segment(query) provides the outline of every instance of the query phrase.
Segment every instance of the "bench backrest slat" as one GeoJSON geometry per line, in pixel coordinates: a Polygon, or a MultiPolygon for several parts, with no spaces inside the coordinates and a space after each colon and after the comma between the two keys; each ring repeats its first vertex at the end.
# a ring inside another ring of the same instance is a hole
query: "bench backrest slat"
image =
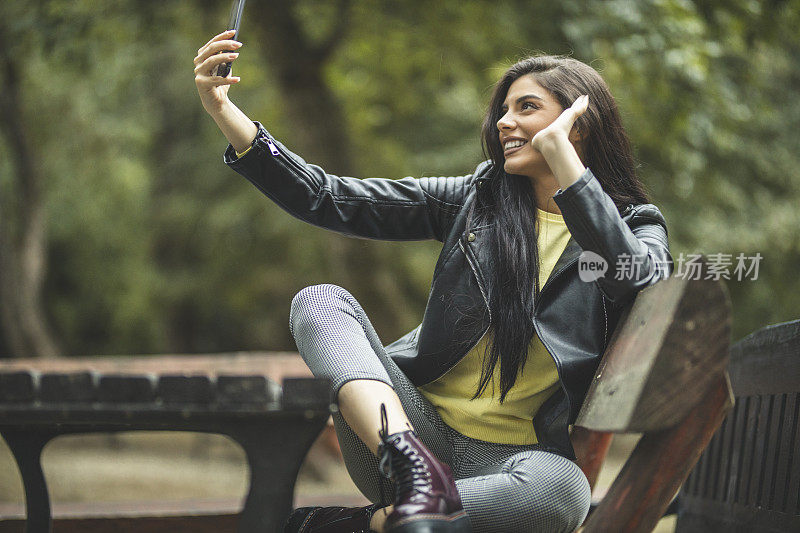
{"type": "Polygon", "coordinates": [[[641,291],[616,328],[589,389],[575,424],[594,431],[615,432],[645,432],[669,428],[680,422],[724,371],[728,361],[730,342],[730,300],[726,289],[720,281],[687,279],[671,277],[641,291]]]}
{"type": "Polygon", "coordinates": [[[710,528],[761,531],[800,530],[800,389],[800,320],[764,328],[739,341],[731,348],[730,377],[736,404],[703,454],[681,490],[681,503],[677,531],[697,531],[710,528]]]}

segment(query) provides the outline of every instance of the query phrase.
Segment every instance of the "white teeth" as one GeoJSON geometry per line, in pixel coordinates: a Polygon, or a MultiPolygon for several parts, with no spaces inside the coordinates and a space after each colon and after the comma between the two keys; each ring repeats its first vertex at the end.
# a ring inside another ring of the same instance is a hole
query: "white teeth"
{"type": "Polygon", "coordinates": [[[517,147],[522,146],[526,143],[526,141],[520,140],[511,140],[513,141],[509,141],[504,144],[504,150],[506,150],[517,147]]]}

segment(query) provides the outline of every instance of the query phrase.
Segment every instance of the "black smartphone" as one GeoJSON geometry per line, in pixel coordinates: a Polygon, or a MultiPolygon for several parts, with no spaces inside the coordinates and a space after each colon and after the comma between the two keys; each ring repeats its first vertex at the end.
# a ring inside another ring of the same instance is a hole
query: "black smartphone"
{"type": "MultiPolygon", "coordinates": [[[[238,41],[240,24],[242,19],[243,11],[246,0],[234,0],[232,6],[229,20],[226,30],[235,30],[234,36],[229,39],[238,41]]],[[[229,75],[231,71],[231,63],[222,63],[217,67],[215,75],[225,77],[229,75]]]]}

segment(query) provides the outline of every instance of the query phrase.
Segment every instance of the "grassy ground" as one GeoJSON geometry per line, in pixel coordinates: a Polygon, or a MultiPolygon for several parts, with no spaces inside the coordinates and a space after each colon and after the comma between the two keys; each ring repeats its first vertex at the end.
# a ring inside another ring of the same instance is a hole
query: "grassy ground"
{"type": "MultiPolygon", "coordinates": [[[[43,462],[53,502],[87,503],[117,501],[155,501],[188,499],[237,501],[243,498],[247,489],[247,469],[244,454],[238,446],[224,436],[171,432],[139,432],[114,435],[67,436],[54,441],[45,449],[43,462]]],[[[304,501],[330,501],[331,497],[341,497],[344,504],[359,500],[360,494],[350,480],[342,463],[319,443],[312,450],[301,472],[296,493],[304,501]]],[[[12,457],[4,442],[0,441],[0,518],[18,513],[24,501],[22,486],[12,457]]],[[[597,487],[602,490],[609,485],[635,443],[635,436],[616,437],[597,487]]],[[[655,531],[659,533],[673,533],[675,518],[662,519],[655,531]]]]}

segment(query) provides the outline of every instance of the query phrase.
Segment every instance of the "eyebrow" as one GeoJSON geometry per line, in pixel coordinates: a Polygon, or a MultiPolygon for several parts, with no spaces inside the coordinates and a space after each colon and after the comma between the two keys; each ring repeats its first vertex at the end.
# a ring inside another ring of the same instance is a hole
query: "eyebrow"
{"type": "MultiPolygon", "coordinates": [[[[519,104],[520,103],[527,99],[535,99],[540,101],[544,101],[545,100],[541,97],[537,95],[533,94],[527,94],[517,98],[515,103],[519,104]]],[[[504,103],[501,106],[501,108],[506,107],[508,106],[504,103]]]]}

